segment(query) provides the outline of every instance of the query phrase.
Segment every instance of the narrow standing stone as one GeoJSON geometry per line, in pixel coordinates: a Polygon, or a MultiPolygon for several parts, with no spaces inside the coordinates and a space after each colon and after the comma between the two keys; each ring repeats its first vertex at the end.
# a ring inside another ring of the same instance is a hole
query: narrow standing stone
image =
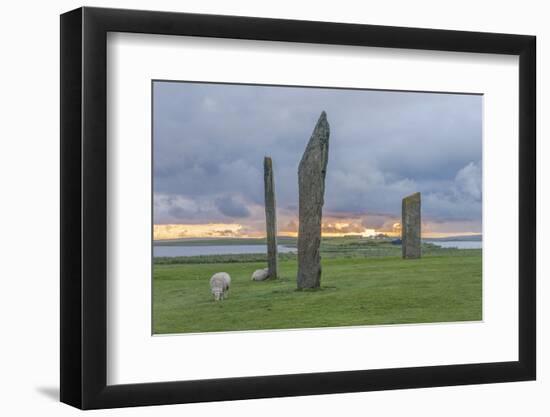
{"type": "Polygon", "coordinates": [[[270,279],[277,279],[278,269],[277,236],[276,209],[272,161],[270,157],[264,157],[264,183],[265,203],[266,225],[267,247],[268,275],[270,279]]]}
{"type": "Polygon", "coordinates": [[[418,192],[406,197],[402,199],[402,255],[403,259],[413,259],[421,257],[421,194],[418,192]]]}
{"type": "Polygon", "coordinates": [[[324,202],[325,181],[328,158],[328,151],[330,128],[324,111],[323,111],[314,129],[303,155],[298,169],[299,185],[299,228],[297,250],[298,248],[298,264],[297,285],[298,289],[311,288],[316,288],[320,287],[321,271],[320,252],[322,209],[324,202]]]}

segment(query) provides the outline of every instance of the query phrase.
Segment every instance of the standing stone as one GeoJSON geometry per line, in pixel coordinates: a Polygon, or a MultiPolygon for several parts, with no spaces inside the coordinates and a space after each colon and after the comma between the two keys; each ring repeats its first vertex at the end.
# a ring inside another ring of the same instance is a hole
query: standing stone
{"type": "Polygon", "coordinates": [[[330,130],[325,111],[323,111],[314,129],[303,155],[298,169],[299,185],[299,228],[297,248],[298,252],[298,264],[297,285],[298,289],[311,288],[318,288],[320,284],[321,273],[320,250],[322,210],[324,202],[325,178],[328,159],[328,150],[330,130]]]}
{"type": "Polygon", "coordinates": [[[413,259],[421,257],[421,194],[418,192],[406,197],[402,199],[402,255],[403,259],[413,259]]]}
{"type": "Polygon", "coordinates": [[[268,275],[270,279],[276,279],[278,271],[277,236],[276,209],[273,172],[271,157],[264,157],[264,183],[265,203],[266,225],[267,247],[268,275]]]}

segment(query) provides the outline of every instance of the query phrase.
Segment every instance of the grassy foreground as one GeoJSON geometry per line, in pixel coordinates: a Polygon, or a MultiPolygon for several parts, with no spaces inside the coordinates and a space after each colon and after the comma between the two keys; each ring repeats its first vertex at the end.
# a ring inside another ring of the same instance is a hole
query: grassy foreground
{"type": "Polygon", "coordinates": [[[403,260],[397,256],[373,257],[323,257],[322,288],[317,290],[296,291],[296,265],[295,258],[286,258],[280,261],[280,279],[254,283],[249,279],[253,270],[265,267],[265,262],[198,263],[184,264],[154,264],[153,294],[153,330],[154,334],[246,330],[326,327],[384,324],[482,320],[482,250],[447,250],[423,256],[420,260],[403,260]],[[221,271],[229,272],[233,280],[228,299],[215,303],[209,291],[209,279],[212,274],[221,271]]]}

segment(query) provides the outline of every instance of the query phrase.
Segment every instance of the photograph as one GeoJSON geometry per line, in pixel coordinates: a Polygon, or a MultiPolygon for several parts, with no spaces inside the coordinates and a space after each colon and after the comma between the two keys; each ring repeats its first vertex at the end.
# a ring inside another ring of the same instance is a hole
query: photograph
{"type": "Polygon", "coordinates": [[[482,177],[483,95],[464,92],[408,91],[310,86],[241,84],[179,80],[152,80],[152,307],[152,335],[215,332],[329,328],[352,326],[397,325],[454,322],[478,322],[483,320],[482,273],[482,177]]]}
{"type": "Polygon", "coordinates": [[[36,207],[51,197],[55,223],[41,212],[39,226],[59,225],[59,230],[39,234],[59,239],[58,253],[37,251],[38,261],[29,262],[29,233],[13,230],[7,242],[20,254],[11,282],[22,284],[8,301],[8,315],[23,311],[25,318],[12,321],[16,351],[24,345],[43,347],[28,368],[16,360],[7,380],[27,381],[36,390],[11,396],[10,408],[44,408],[46,399],[71,414],[78,410],[127,408],[150,415],[153,405],[172,416],[184,409],[241,417],[266,412],[276,414],[306,410],[332,415],[344,409],[404,415],[438,416],[449,402],[457,415],[488,413],[537,415],[549,386],[540,383],[550,371],[537,360],[537,345],[549,337],[540,327],[540,309],[537,272],[541,266],[540,223],[541,154],[537,151],[540,39],[550,33],[542,14],[522,5],[494,16],[494,8],[447,12],[402,7],[331,5],[332,10],[292,2],[286,12],[224,5],[153,10],[145,4],[124,8],[64,5],[55,31],[46,11],[30,21],[41,30],[22,33],[28,47],[15,44],[17,71],[27,74],[45,54],[57,61],[26,81],[7,83],[15,91],[9,105],[24,111],[6,143],[21,146],[21,152],[7,152],[14,165],[8,182],[30,197],[27,205],[15,198],[8,223],[18,228],[36,218],[36,207]],[[35,122],[20,86],[50,90],[35,122]],[[58,167],[55,192],[40,184],[47,169],[28,170],[39,166],[58,167]],[[48,126],[59,131],[59,145],[50,146],[43,133],[48,126]],[[36,286],[21,277],[21,265],[35,267],[36,286]],[[47,262],[56,267],[55,283],[44,278],[47,262]],[[21,293],[31,305],[52,308],[21,309],[21,293]],[[16,186],[20,175],[28,176],[27,187],[16,186]],[[24,155],[24,164],[12,155],[24,155]],[[47,48],[53,42],[59,53],[47,48]]]}

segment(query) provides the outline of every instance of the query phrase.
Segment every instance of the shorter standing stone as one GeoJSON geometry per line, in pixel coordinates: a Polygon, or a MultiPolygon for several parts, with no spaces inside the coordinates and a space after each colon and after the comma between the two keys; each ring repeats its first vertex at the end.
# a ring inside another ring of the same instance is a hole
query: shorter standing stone
{"type": "Polygon", "coordinates": [[[402,203],[402,222],[401,229],[402,235],[402,255],[403,259],[415,259],[421,257],[421,194],[418,192],[403,198],[402,203]]]}
{"type": "Polygon", "coordinates": [[[273,172],[272,159],[266,156],[264,159],[264,185],[265,203],[266,225],[267,254],[268,268],[268,274],[270,279],[276,279],[278,274],[278,259],[277,236],[276,207],[274,184],[274,177],[273,172]]]}

